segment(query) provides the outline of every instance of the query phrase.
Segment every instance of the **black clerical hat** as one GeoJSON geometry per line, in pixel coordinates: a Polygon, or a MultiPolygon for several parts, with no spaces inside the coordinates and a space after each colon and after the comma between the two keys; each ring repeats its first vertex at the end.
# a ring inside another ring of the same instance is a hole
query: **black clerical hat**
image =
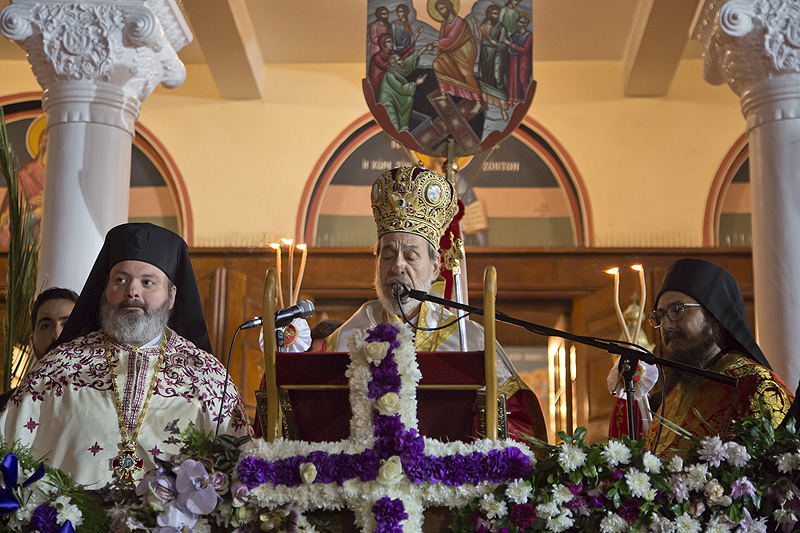
{"type": "Polygon", "coordinates": [[[712,263],[697,259],[685,258],[677,261],[671,265],[667,272],[660,291],[655,300],[656,304],[663,293],[667,291],[676,291],[688,295],[706,308],[734,338],[740,346],[737,347],[749,358],[770,369],[772,369],[765,356],[756,342],[750,327],[743,298],[738,284],[732,275],[724,269],[712,263]]]}
{"type": "Polygon", "coordinates": [[[105,240],[73,311],[58,340],[59,345],[100,329],[100,302],[106,287],[110,270],[118,263],[129,260],[143,261],[161,269],[176,286],[176,297],[169,323],[170,328],[202,349],[210,353],[211,347],[195,277],[188,253],[188,246],[180,236],[165,228],[148,223],[127,223],[112,228],[107,234],[105,240]]]}

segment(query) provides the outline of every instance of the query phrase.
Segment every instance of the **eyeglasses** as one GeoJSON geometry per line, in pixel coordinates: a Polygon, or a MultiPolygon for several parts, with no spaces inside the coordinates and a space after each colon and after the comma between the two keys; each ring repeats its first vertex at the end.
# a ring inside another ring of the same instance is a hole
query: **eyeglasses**
{"type": "Polygon", "coordinates": [[[670,321],[674,323],[679,321],[683,318],[687,307],[702,307],[702,305],[697,303],[682,303],[680,302],[670,305],[666,310],[662,309],[658,309],[650,313],[647,317],[649,324],[654,328],[660,328],[662,324],[664,316],[670,319],[670,321]]]}

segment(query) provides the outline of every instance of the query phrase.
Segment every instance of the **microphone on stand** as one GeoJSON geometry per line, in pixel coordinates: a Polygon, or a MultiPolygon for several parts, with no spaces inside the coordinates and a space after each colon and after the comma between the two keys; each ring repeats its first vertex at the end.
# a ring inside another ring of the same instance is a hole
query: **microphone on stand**
{"type": "MultiPolygon", "coordinates": [[[[295,305],[287,308],[281,309],[275,312],[275,326],[279,333],[284,333],[278,328],[283,328],[296,318],[301,318],[306,319],[312,317],[315,312],[314,304],[308,300],[301,300],[295,305]]],[[[261,326],[263,322],[263,317],[256,317],[240,325],[235,332],[230,346],[222,394],[220,398],[220,403],[215,435],[218,436],[223,412],[229,374],[229,368],[231,360],[233,346],[239,331],[256,327],[261,326]]]]}
{"type": "MultiPolygon", "coordinates": [[[[306,319],[312,317],[315,312],[314,304],[308,300],[301,300],[295,305],[287,308],[281,309],[275,312],[275,327],[280,328],[287,325],[296,318],[301,318],[306,319]]],[[[256,317],[242,324],[238,329],[248,329],[261,326],[263,322],[263,317],[256,317]]]]}
{"type": "Polygon", "coordinates": [[[404,304],[408,302],[410,298],[410,291],[408,287],[401,283],[394,283],[392,287],[392,292],[396,300],[400,300],[404,304]]]}

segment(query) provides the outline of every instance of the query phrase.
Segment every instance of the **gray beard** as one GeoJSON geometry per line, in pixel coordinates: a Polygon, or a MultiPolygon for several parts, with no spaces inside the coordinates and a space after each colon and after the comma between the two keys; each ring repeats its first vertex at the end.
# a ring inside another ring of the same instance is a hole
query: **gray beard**
{"type": "MultiPolygon", "coordinates": [[[[384,285],[378,279],[378,273],[376,269],[375,278],[375,287],[379,300],[386,311],[402,318],[403,315],[395,297],[391,292],[386,292],[384,285]]],[[[407,302],[402,305],[402,310],[405,315],[409,316],[420,306],[420,302],[410,298],[407,302]]],[[[409,282],[400,276],[391,276],[386,280],[392,283],[401,283],[411,288],[413,288],[409,282]]],[[[433,282],[438,275],[438,271],[431,280],[430,279],[420,287],[415,289],[428,292],[433,282]]]]}
{"type": "MultiPolygon", "coordinates": [[[[144,314],[140,315],[135,312],[121,311],[119,306],[114,306],[107,301],[105,295],[101,298],[100,312],[101,326],[104,332],[117,341],[134,346],[141,346],[161,335],[168,323],[171,312],[168,298],[161,307],[152,309],[144,303],[144,314]]],[[[124,300],[120,305],[127,304],[124,300]]]]}

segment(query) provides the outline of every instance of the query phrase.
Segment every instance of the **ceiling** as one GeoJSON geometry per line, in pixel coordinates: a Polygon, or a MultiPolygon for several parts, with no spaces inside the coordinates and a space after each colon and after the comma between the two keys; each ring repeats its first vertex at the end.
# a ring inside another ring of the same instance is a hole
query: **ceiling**
{"type": "MultiPolygon", "coordinates": [[[[311,0],[306,2],[269,0],[182,0],[182,6],[194,36],[194,41],[178,53],[186,64],[208,63],[222,97],[230,99],[259,98],[263,95],[264,63],[351,63],[364,61],[367,14],[367,0],[311,0]]],[[[534,61],[623,60],[625,96],[661,96],[667,94],[680,59],[700,57],[700,44],[688,40],[690,28],[699,0],[533,0],[534,61]]],[[[0,39],[0,59],[25,59],[24,51],[17,44],[0,39]]],[[[417,11],[426,9],[424,0],[413,0],[417,11]]],[[[0,0],[0,7],[8,6],[11,0],[0,0]]]]}

